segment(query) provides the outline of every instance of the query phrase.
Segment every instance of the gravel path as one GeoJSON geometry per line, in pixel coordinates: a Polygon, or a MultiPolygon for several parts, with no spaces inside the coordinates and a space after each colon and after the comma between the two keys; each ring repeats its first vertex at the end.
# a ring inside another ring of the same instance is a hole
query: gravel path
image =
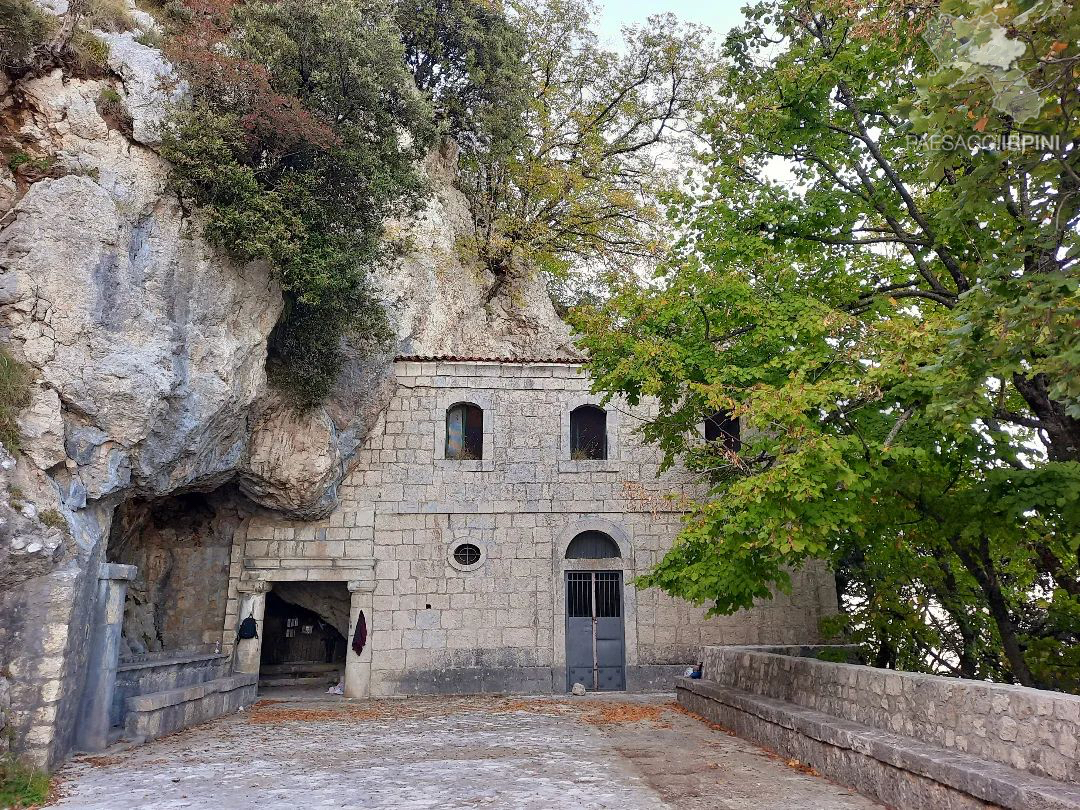
{"type": "Polygon", "coordinates": [[[394,808],[398,810],[457,808],[591,808],[707,810],[714,808],[782,808],[823,810],[879,807],[873,802],[832,784],[676,709],[670,696],[416,698],[359,702],[299,699],[294,693],[283,693],[284,700],[263,699],[255,708],[143,746],[76,758],[60,771],[58,807],[108,810],[194,808],[303,808],[394,808]]]}

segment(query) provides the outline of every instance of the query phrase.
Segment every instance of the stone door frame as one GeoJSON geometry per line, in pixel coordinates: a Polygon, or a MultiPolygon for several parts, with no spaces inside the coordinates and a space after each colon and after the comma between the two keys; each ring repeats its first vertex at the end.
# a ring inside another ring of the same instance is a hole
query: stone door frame
{"type": "Polygon", "coordinates": [[[260,668],[266,596],[272,589],[274,582],[320,581],[325,582],[345,582],[350,593],[350,614],[345,666],[345,698],[367,698],[370,694],[371,663],[375,621],[373,614],[373,601],[375,584],[373,575],[359,578],[364,572],[359,570],[342,569],[333,573],[325,568],[309,569],[318,573],[310,577],[308,569],[277,569],[271,572],[261,572],[248,578],[244,577],[237,583],[239,609],[232,632],[236,633],[240,622],[250,615],[255,617],[258,633],[256,638],[236,641],[234,668],[237,672],[258,674],[260,668]],[[364,611],[369,639],[359,656],[352,649],[352,641],[361,609],[364,611]]]}

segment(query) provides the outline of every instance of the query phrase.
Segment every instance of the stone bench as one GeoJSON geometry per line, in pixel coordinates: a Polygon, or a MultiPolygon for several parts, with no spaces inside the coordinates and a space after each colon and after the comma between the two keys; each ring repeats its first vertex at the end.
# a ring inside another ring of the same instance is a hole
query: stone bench
{"type": "Polygon", "coordinates": [[[134,741],[151,740],[238,710],[253,703],[256,699],[258,676],[254,674],[236,674],[182,687],[131,697],[126,700],[126,735],[134,741]]]}
{"type": "Polygon", "coordinates": [[[985,808],[986,803],[1014,810],[1080,810],[1080,785],[1054,780],[953,750],[947,750],[916,739],[847,720],[786,701],[757,695],[708,680],[677,679],[678,702],[685,708],[743,737],[815,768],[820,773],[888,805],[900,808],[985,808]]]}
{"type": "Polygon", "coordinates": [[[125,725],[127,701],[136,696],[177,689],[227,676],[230,668],[230,657],[224,654],[189,651],[149,655],[126,660],[121,659],[118,665],[111,714],[111,725],[121,727],[125,725]]]}

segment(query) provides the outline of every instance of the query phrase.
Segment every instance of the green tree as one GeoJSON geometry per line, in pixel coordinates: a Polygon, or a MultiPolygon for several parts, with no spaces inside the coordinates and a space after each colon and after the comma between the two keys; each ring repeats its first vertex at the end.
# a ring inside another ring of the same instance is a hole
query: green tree
{"type": "Polygon", "coordinates": [[[509,272],[536,267],[564,280],[570,269],[613,263],[625,265],[657,254],[664,241],[656,195],[674,182],[664,157],[672,158],[680,137],[697,122],[699,106],[711,84],[713,65],[703,29],[678,23],[672,16],[653,16],[645,26],[626,29],[621,53],[603,48],[592,30],[593,11],[580,0],[549,0],[543,3],[512,2],[512,19],[524,42],[522,61],[526,95],[519,134],[501,148],[464,154],[460,182],[470,201],[476,224],[474,248],[501,280],[509,272]]]}
{"type": "Polygon", "coordinates": [[[507,18],[502,3],[477,0],[398,0],[396,18],[403,42],[406,62],[419,90],[428,98],[437,111],[446,134],[457,142],[465,156],[489,154],[505,155],[522,135],[523,115],[526,102],[526,77],[524,67],[525,40],[521,31],[507,18]]]}
{"type": "Polygon", "coordinates": [[[1078,70],[1080,11],[1072,3],[1025,3],[772,0],[747,8],[747,23],[725,41],[727,79],[708,118],[713,140],[698,187],[673,208],[688,235],[652,285],[621,284],[604,305],[576,313],[600,391],[659,399],[659,414],[643,434],[702,476],[705,490],[675,547],[642,582],[727,613],[788,584],[788,570],[814,556],[831,559],[848,615],[835,622],[869,647],[877,664],[1076,690],[1080,685],[1080,301],[1077,278],[1080,145],[1078,70]],[[697,424],[719,408],[738,414],[746,432],[739,454],[700,439],[697,424]],[[995,41],[993,25],[1008,33],[1013,61],[1004,77],[961,50],[995,41]],[[992,141],[1018,133],[1046,136],[1021,148],[1002,148],[992,141]]]}

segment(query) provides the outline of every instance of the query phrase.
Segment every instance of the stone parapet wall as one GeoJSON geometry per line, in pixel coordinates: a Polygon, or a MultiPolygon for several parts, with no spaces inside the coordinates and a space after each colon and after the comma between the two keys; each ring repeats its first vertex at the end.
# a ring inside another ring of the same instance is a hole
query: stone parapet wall
{"type": "Polygon", "coordinates": [[[853,788],[886,806],[908,810],[984,810],[998,807],[1010,810],[1080,810],[1080,787],[918,741],[912,738],[856,723],[781,700],[760,696],[705,680],[677,679],[678,702],[685,707],[735,734],[803,764],[834,781],[853,788]]]}
{"type": "Polygon", "coordinates": [[[258,675],[239,673],[170,690],[128,698],[125,707],[125,731],[128,739],[139,742],[155,739],[245,708],[253,704],[257,697],[258,675]]]}
{"type": "Polygon", "coordinates": [[[704,678],[721,686],[787,702],[882,731],[904,735],[944,750],[958,752],[1052,779],[1080,783],[1080,696],[1006,685],[827,662],[808,657],[796,657],[751,647],[707,647],[704,652],[704,678]]]}

